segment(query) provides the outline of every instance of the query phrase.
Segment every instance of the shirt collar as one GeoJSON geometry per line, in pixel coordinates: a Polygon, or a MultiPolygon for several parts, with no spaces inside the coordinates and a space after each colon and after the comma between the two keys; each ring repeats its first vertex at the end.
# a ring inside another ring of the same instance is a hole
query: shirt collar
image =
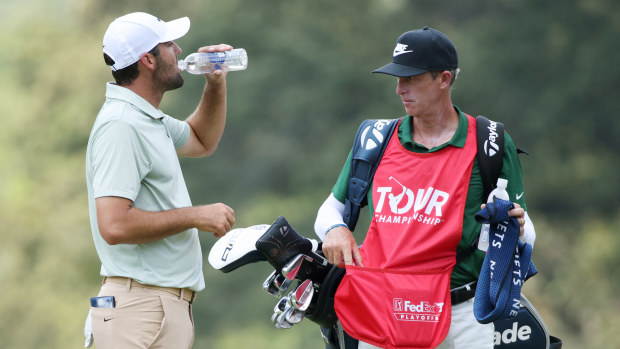
{"type": "Polygon", "coordinates": [[[411,133],[413,122],[413,117],[409,115],[405,116],[402,120],[398,130],[398,136],[403,146],[410,151],[421,152],[431,152],[439,150],[451,145],[456,147],[463,148],[466,141],[468,129],[468,122],[467,117],[457,106],[453,105],[453,106],[459,115],[459,123],[454,135],[448,142],[433,148],[429,149],[422,145],[413,142],[411,135],[411,133]]]}
{"type": "Polygon", "coordinates": [[[164,117],[164,113],[149,103],[143,98],[131,90],[127,88],[123,87],[111,82],[106,84],[106,99],[116,99],[121,100],[130,104],[134,106],[140,110],[146,115],[154,119],[161,119],[164,117]]]}

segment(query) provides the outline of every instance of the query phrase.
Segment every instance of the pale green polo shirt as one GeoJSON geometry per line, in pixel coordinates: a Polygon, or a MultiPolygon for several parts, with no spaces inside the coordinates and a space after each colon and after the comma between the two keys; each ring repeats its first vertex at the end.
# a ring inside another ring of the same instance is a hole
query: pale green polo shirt
{"type": "Polygon", "coordinates": [[[141,283],[165,287],[190,288],[198,292],[205,287],[202,265],[202,255],[197,229],[191,229],[163,239],[143,244],[127,244],[109,245],[101,236],[98,228],[95,202],[96,198],[108,196],[122,197],[133,201],[134,207],[149,211],[159,211],[192,206],[176,152],[189,139],[190,129],[187,123],[168,116],[132,91],[109,82],[106,91],[106,100],[97,117],[89,138],[86,157],[86,175],[91,228],[95,246],[102,264],[101,276],[119,276],[131,278],[141,283]]]}

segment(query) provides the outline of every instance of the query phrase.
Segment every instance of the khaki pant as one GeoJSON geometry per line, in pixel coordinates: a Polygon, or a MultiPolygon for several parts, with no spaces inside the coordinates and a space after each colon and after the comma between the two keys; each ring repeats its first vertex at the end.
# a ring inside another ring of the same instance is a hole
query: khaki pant
{"type": "Polygon", "coordinates": [[[446,338],[437,349],[493,349],[494,345],[494,323],[482,324],[477,321],[474,315],[473,310],[474,299],[473,298],[452,307],[452,320],[449,332],[446,338]]]}
{"type": "Polygon", "coordinates": [[[91,308],[92,324],[94,342],[97,349],[170,348],[191,348],[194,340],[194,328],[191,304],[177,296],[164,291],[118,284],[108,282],[104,284],[99,292],[99,296],[115,296],[116,308],[91,308]]]}

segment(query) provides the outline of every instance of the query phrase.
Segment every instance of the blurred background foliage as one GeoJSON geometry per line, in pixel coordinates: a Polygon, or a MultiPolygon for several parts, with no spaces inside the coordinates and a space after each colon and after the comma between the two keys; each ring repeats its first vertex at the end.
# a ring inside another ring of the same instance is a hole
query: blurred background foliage
{"type": "MultiPolygon", "coordinates": [[[[620,128],[618,89],[620,78],[620,3],[614,0],[511,0],[447,1],[367,0],[346,1],[138,0],[3,0],[0,7],[0,113],[4,124],[0,128],[0,296],[0,348],[78,348],[83,344],[82,325],[88,310],[88,297],[96,294],[100,283],[99,264],[90,233],[84,176],[84,158],[88,134],[104,98],[105,82],[112,78],[101,57],[101,38],[110,21],[126,13],[143,10],[168,20],[188,15],[193,23],[189,34],[177,41],[186,55],[203,45],[225,42],[249,51],[249,69],[228,74],[229,106],[227,129],[217,152],[208,159],[182,159],[186,180],[195,204],[224,202],[235,208],[238,227],[272,222],[283,214],[300,233],[313,238],[313,224],[317,209],[328,194],[344,162],[358,124],[365,118],[394,118],[405,113],[395,92],[395,79],[385,76],[371,76],[370,71],[388,62],[396,39],[402,32],[427,25],[442,31],[453,40],[459,52],[461,72],[453,93],[453,101],[466,112],[502,121],[518,146],[531,153],[522,157],[528,208],[538,232],[534,260],[540,272],[523,290],[546,320],[551,333],[562,338],[567,348],[619,348],[620,232],[619,180],[620,128]]],[[[286,331],[273,329],[269,319],[276,300],[261,290],[262,281],[272,272],[266,263],[253,264],[226,275],[214,270],[206,262],[206,256],[215,239],[202,233],[207,288],[195,302],[196,348],[322,348],[317,326],[306,321],[286,331]]],[[[184,88],[167,93],[160,109],[182,120],[198,103],[204,80],[199,76],[186,75],[184,88]]]]}

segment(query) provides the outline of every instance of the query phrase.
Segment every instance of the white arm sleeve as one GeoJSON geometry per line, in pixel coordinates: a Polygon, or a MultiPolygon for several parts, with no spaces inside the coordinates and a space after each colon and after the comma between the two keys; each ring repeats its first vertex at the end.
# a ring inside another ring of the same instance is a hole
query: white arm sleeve
{"type": "Polygon", "coordinates": [[[319,209],[316,218],[314,227],[316,235],[322,240],[324,239],[328,229],[333,226],[339,224],[344,224],[343,216],[344,212],[345,205],[334,197],[333,193],[330,193],[330,195],[325,201],[319,209]]]}
{"type": "Polygon", "coordinates": [[[520,239],[522,242],[529,243],[533,248],[536,237],[536,234],[535,229],[533,223],[529,217],[527,210],[524,214],[525,223],[524,224],[524,233],[521,237],[520,235],[520,239]]]}

